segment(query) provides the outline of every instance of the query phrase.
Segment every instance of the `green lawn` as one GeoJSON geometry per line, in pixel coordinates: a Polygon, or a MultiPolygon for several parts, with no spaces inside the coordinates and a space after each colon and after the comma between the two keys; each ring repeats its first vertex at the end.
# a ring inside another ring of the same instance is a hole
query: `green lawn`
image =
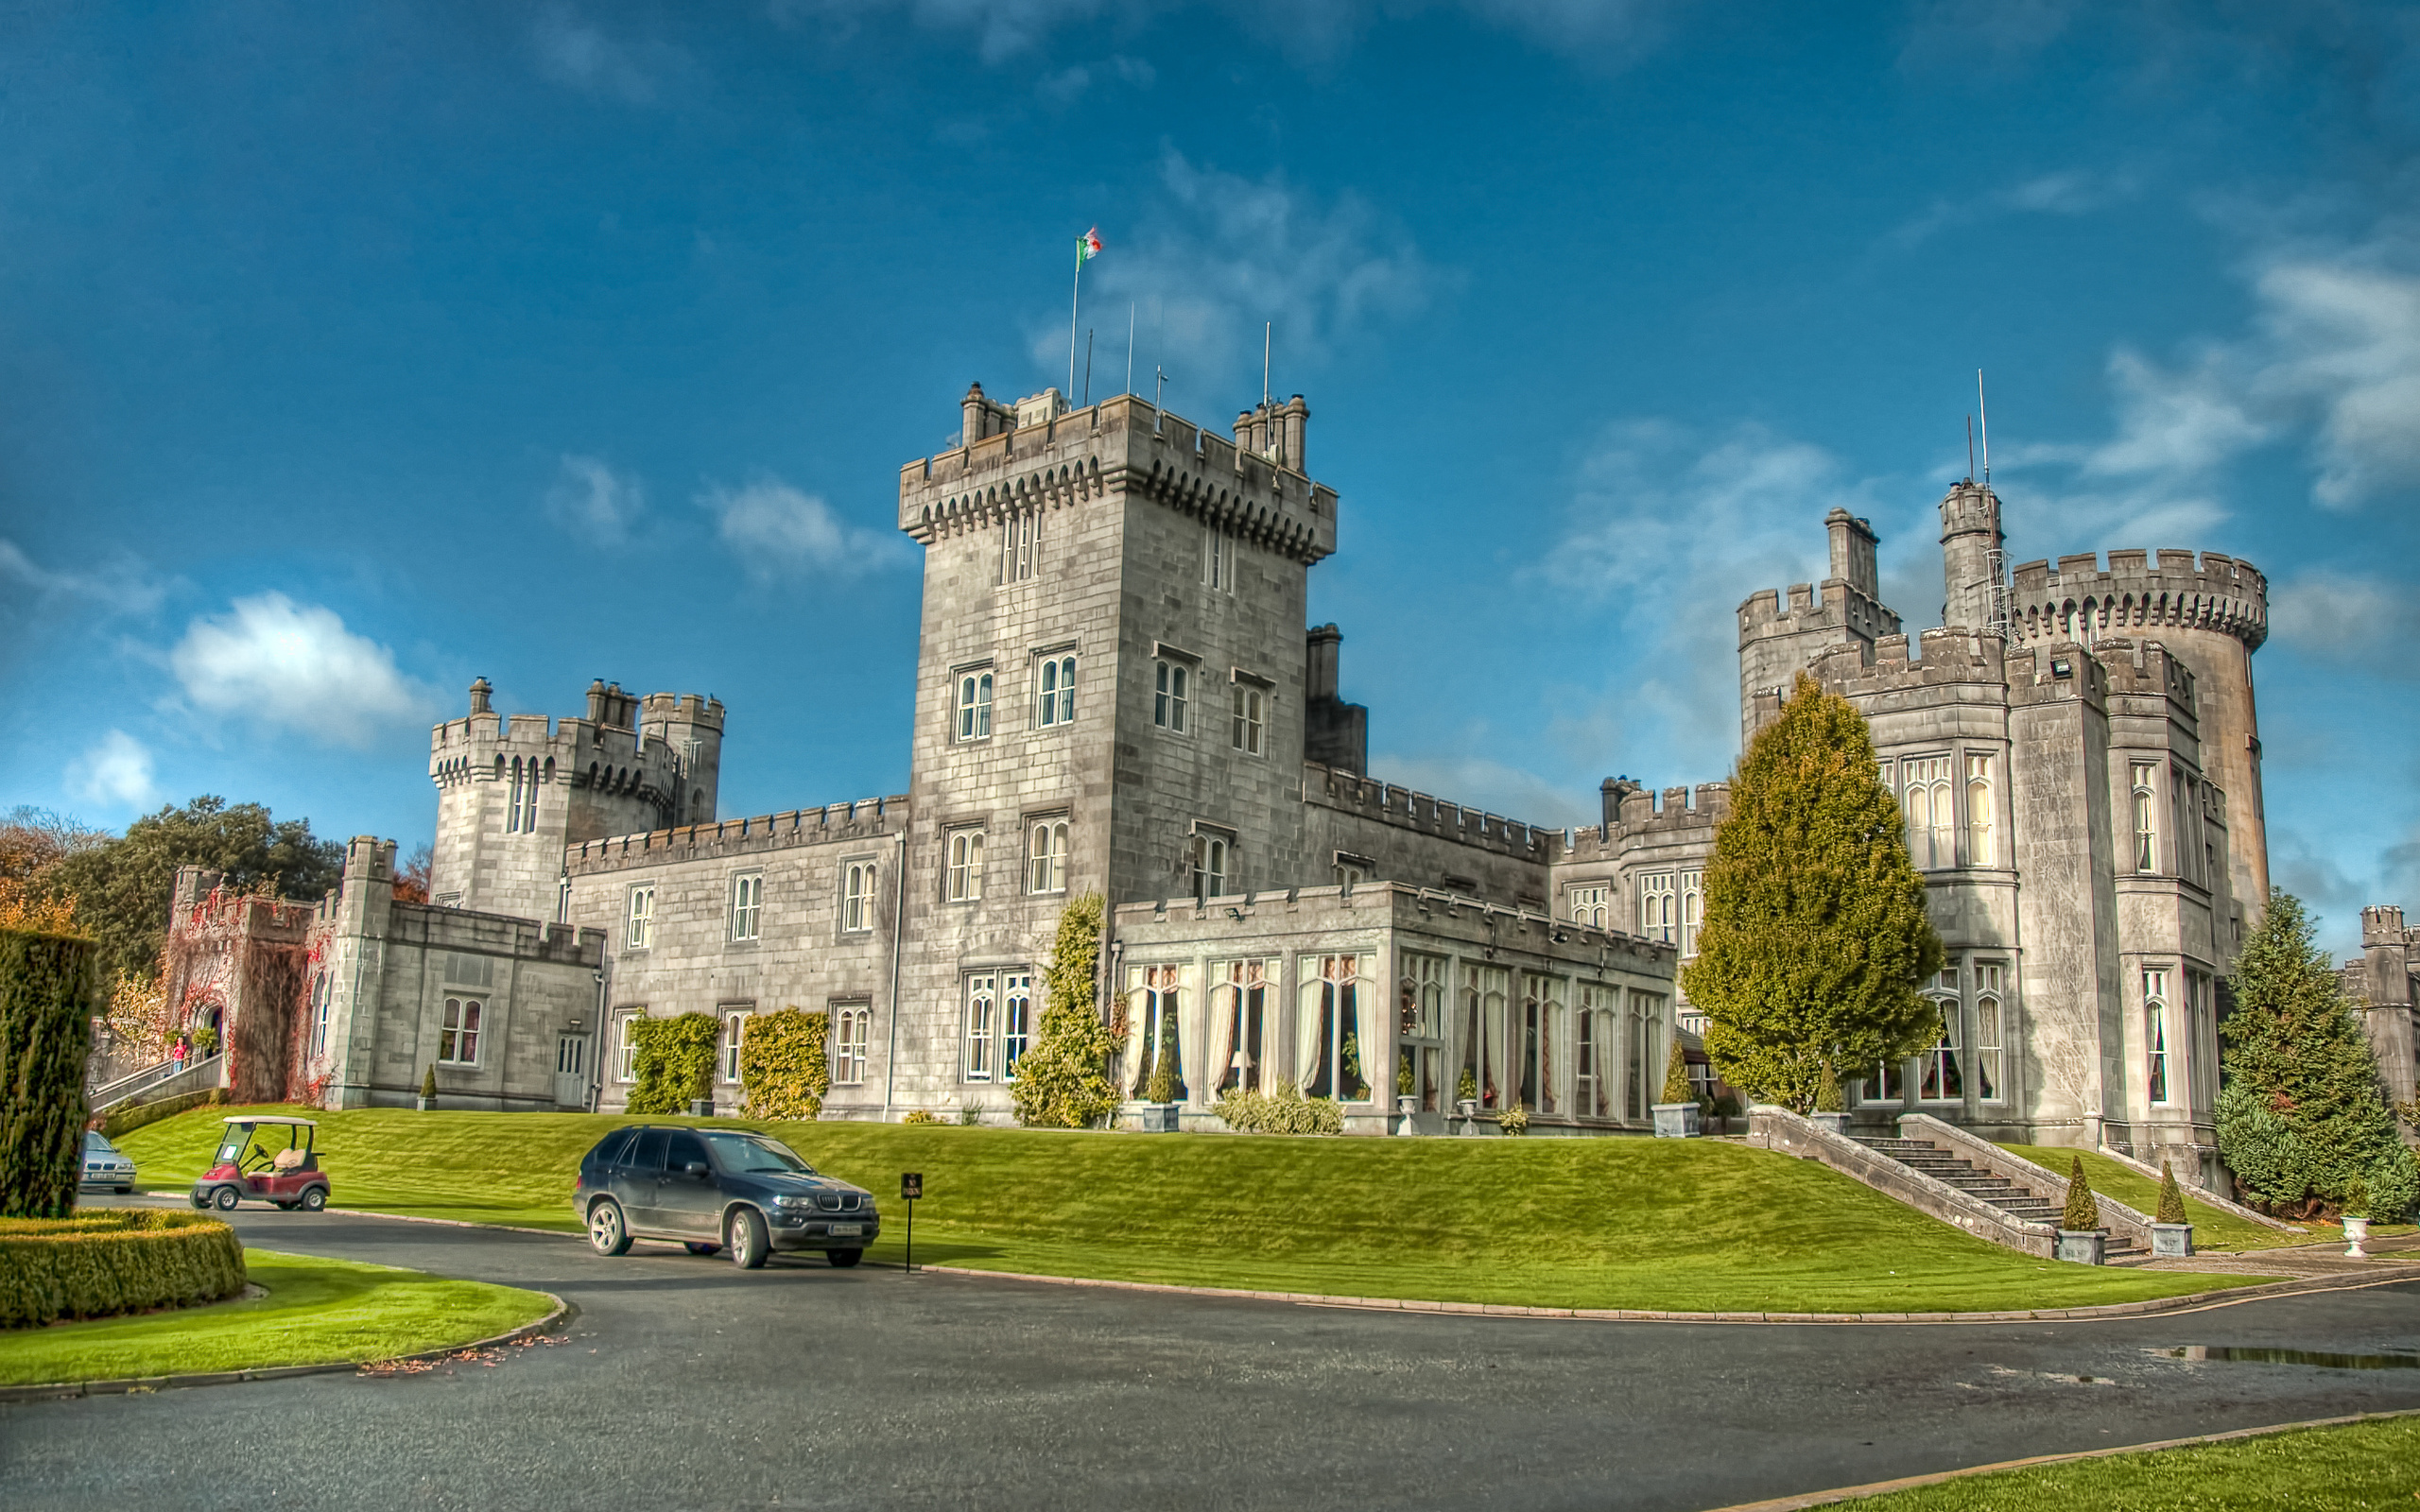
{"type": "MultiPolygon", "coordinates": [[[[871,1189],[882,1202],[886,1231],[874,1257],[896,1260],[905,1235],[898,1174],[921,1170],[927,1194],[915,1221],[918,1260],[1029,1273],[1387,1297],[1683,1311],[1920,1312],[2058,1307],[2146,1298],[2242,1283],[2238,1278],[2098,1269],[2039,1261],[1962,1235],[1815,1163],[1713,1141],[1346,1139],[1083,1133],[838,1123],[764,1125],[820,1167],[871,1189]]],[[[318,1115],[336,1206],[572,1230],[569,1196],[579,1157],[620,1117],[372,1109],[318,1115]]],[[[212,1149],[222,1109],[202,1109],[135,1131],[122,1143],[155,1188],[189,1182],[212,1149]]]]}
{"type": "MultiPolygon", "coordinates": [[[[2303,1221],[2304,1233],[2273,1229],[2201,1202],[2186,1188],[2187,1219],[2195,1225],[2194,1243],[2196,1249],[2238,1252],[2303,1245],[2326,1244],[2341,1246],[2344,1244],[2341,1225],[2318,1220],[2303,1221]]],[[[2006,1144],[2001,1147],[2064,1176],[2073,1157],[2081,1153],[2092,1189],[2150,1216],[2156,1212],[2159,1184],[2099,1152],[2059,1147],[2006,1144]]],[[[2411,1231],[2411,1226],[2373,1226],[2372,1234],[2382,1236],[2411,1231]]]]}
{"type": "Polygon", "coordinates": [[[2406,1417],[1982,1475],[1839,1503],[1861,1512],[2034,1512],[2052,1507],[2088,1507],[2097,1512],[2314,1512],[2368,1507],[2412,1507],[2420,1497],[2420,1419],[2406,1417]]]}
{"type": "Polygon", "coordinates": [[[415,1271],[251,1249],[245,1254],[250,1279],[268,1295],[228,1302],[0,1332],[0,1384],[45,1383],[384,1359],[466,1344],[505,1332],[546,1315],[555,1304],[543,1294],[484,1283],[444,1279],[415,1271]]]}

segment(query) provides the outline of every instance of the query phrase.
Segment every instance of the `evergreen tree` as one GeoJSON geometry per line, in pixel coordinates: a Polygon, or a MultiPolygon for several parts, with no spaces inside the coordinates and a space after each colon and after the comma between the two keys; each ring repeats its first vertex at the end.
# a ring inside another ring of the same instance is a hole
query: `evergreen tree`
{"type": "Polygon", "coordinates": [[[2420,1203],[2420,1166],[2399,1138],[2372,1052],[2325,953],[2313,945],[2314,925],[2297,898],[2273,888],[2265,918],[2245,940],[2231,978],[2235,1006],[2221,1024],[2222,1089],[2218,1113],[2220,1152],[2248,1195],[2270,1207],[2302,1212],[2346,1202],[2357,1181],[2364,1183],[2377,1217],[2393,1222],[2420,1203]]]}
{"type": "Polygon", "coordinates": [[[2153,1221],[2164,1224],[2183,1224],[2188,1221],[2182,1193],[2169,1160],[2164,1159],[2162,1162],[2162,1177],[2153,1221]]]}
{"type": "Polygon", "coordinates": [[[2097,1198],[2091,1190],[2080,1154],[2072,1158],[2067,1190],[2060,1227],[2064,1229],[2080,1232],[2100,1228],[2101,1225],[2097,1198]]]}
{"type": "Polygon", "coordinates": [[[1029,1125],[1081,1128],[1115,1109],[1118,1099],[1104,1072],[1112,1047],[1110,1032],[1098,1012],[1098,970],[1106,906],[1100,893],[1086,893],[1071,901],[1061,916],[1052,961],[1046,973],[1046,1005],[1030,1044],[1017,1061],[1012,1093],[1020,1121],[1029,1125]]]}
{"type": "Polygon", "coordinates": [[[1704,876],[1706,905],[1697,958],[1682,974],[1688,998],[1710,1018],[1704,1042],[1719,1076],[1754,1097],[1805,1112],[1814,1106],[1824,1075],[1900,1058],[1934,1041],[1938,1015],[1917,988],[1941,969],[1943,947],[1926,914],[1925,885],[1909,856],[1897,801],[1880,780],[1866,723],[1853,706],[1803,673],[1778,719],[1755,734],[1731,785],[1731,812],[1719,828],[1704,876]]]}

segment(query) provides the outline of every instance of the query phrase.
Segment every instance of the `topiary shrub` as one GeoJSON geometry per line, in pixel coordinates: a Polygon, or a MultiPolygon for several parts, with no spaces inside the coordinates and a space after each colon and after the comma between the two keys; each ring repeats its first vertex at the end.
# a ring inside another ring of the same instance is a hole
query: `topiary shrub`
{"type": "Polygon", "coordinates": [[[0,1219],[0,1329],[37,1326],[63,1318],[97,1317],[164,1306],[215,1301],[239,1294],[247,1280],[241,1246],[228,1225],[199,1214],[147,1210],[111,1210],[64,1219],[0,1219]]]}
{"type": "Polygon", "coordinates": [[[2094,1230],[2101,1227],[2098,1203],[2089,1186],[2080,1154],[2073,1157],[2061,1227],[2066,1229],[2079,1231],[2094,1230]]]}
{"type": "Polygon", "coordinates": [[[1668,1068],[1660,1101],[1668,1105],[1688,1103],[1696,1100],[1688,1075],[1685,1054],[1676,1040],[1668,1061],[1668,1068]]]}
{"type": "Polygon", "coordinates": [[[1461,1073],[1457,1085],[1457,1101],[1476,1102],[1478,1092],[1475,1070],[1466,1065],[1461,1073]]]}
{"type": "Polygon", "coordinates": [[[1840,1080],[1828,1063],[1823,1069],[1816,1091],[1814,1111],[1824,1113],[1836,1113],[1845,1111],[1845,1099],[1840,1080]]]}
{"type": "Polygon", "coordinates": [[[433,1100],[439,1095],[439,1089],[434,1066],[432,1062],[425,1069],[419,1094],[423,1099],[433,1100]]]}
{"type": "Polygon", "coordinates": [[[2162,1177],[2154,1221],[2164,1224],[2184,1224],[2188,1221],[2182,1193],[2169,1160],[2162,1159],[2162,1177]]]}
{"type": "Polygon", "coordinates": [[[810,1013],[793,1006],[748,1019],[740,1051],[741,1086],[745,1108],[751,1117],[779,1120],[810,1121],[819,1117],[821,1098],[829,1091],[828,1013],[810,1013]]]}
{"type": "Polygon", "coordinates": [[[664,1018],[638,1017],[630,1023],[636,1079],[626,1108],[633,1114],[674,1114],[685,1112],[691,1098],[711,1095],[713,1069],[720,1032],[716,1017],[700,1011],[664,1018]]]}
{"type": "Polygon", "coordinates": [[[2357,1218],[2366,1219],[2370,1214],[2372,1201],[2366,1183],[2360,1176],[2357,1175],[2350,1181],[2343,1205],[2342,1216],[2348,1219],[2357,1218]]]}
{"type": "Polygon", "coordinates": [[[1144,1094],[1147,1101],[1158,1104],[1175,1103],[1183,1098],[1184,1091],[1180,1070],[1180,1057],[1173,1015],[1163,1016],[1162,1030],[1144,1094]]]}
{"type": "Polygon", "coordinates": [[[1030,1045],[1016,1061],[1012,1096],[1019,1120],[1030,1126],[1086,1127],[1114,1110],[1119,1098],[1104,1074],[1113,1040],[1098,1010],[1098,979],[1105,907],[1101,894],[1088,892],[1071,901],[1060,917],[1053,957],[1045,974],[1046,1004],[1030,1045]]]}
{"type": "Polygon", "coordinates": [[[1230,1090],[1219,1095],[1214,1109],[1230,1129],[1239,1133],[1341,1135],[1343,1127],[1342,1106],[1331,1098],[1307,1098],[1292,1082],[1281,1082],[1273,1093],[1230,1090]]]}
{"type": "Polygon", "coordinates": [[[1503,1134],[1516,1137],[1526,1134],[1530,1126],[1530,1116],[1526,1108],[1517,1104],[1499,1112],[1496,1120],[1503,1134]]]}
{"type": "Polygon", "coordinates": [[[63,935],[0,930],[0,1217],[63,1217],[73,1211],[81,1166],[81,1135],[87,1118],[83,1073],[90,1048],[91,1021],[104,1008],[95,942],[63,935]]]}

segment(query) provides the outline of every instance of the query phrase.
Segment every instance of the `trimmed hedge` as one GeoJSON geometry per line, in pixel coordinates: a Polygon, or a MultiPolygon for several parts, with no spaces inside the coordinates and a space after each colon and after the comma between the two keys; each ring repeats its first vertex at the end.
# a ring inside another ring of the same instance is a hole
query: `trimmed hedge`
{"type": "Polygon", "coordinates": [[[112,1141],[150,1124],[202,1106],[222,1104],[225,1096],[224,1089],[211,1088],[142,1104],[120,1108],[104,1115],[99,1131],[112,1141]]]}
{"type": "Polygon", "coordinates": [[[81,1145],[87,1108],[83,1078],[89,1050],[91,1020],[104,1009],[98,967],[98,945],[87,938],[0,929],[0,1217],[62,1217],[73,1211],[81,1167],[81,1145]]]}
{"type": "Polygon", "coordinates": [[[747,1020],[740,1051],[741,1085],[749,1116],[761,1119],[808,1121],[816,1119],[829,1085],[827,1052],[828,1012],[810,1013],[793,1006],[747,1020]]]}
{"type": "Polygon", "coordinates": [[[200,1214],[149,1210],[112,1210],[65,1219],[0,1219],[0,1329],[35,1326],[64,1318],[91,1318],[167,1306],[216,1301],[238,1295],[247,1281],[242,1248],[230,1226],[200,1214]]]}
{"type": "Polygon", "coordinates": [[[1266,1093],[1228,1090],[1220,1094],[1213,1108],[1231,1130],[1240,1133],[1341,1135],[1343,1125],[1341,1105],[1332,1098],[1308,1098],[1289,1080],[1280,1080],[1274,1091],[1266,1093]]]}

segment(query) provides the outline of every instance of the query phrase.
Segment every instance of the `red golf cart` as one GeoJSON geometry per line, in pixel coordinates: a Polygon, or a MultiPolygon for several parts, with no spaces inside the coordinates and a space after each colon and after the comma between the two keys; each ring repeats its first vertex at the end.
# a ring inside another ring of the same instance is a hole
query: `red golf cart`
{"type": "Polygon", "coordinates": [[[325,1208],[331,1189],[315,1155],[316,1122],[302,1118],[240,1115],[224,1118],[225,1131],[210,1169],[195,1182],[190,1198],[195,1208],[234,1209],[242,1199],[262,1200],[283,1209],[318,1212],[325,1208]]]}

